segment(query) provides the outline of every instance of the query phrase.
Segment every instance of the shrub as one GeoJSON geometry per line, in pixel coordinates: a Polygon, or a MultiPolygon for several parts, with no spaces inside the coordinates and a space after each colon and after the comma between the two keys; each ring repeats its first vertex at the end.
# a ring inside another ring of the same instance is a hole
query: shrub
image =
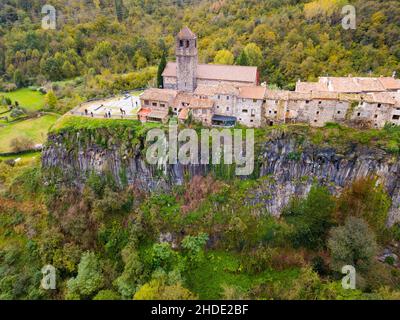
{"type": "Polygon", "coordinates": [[[331,229],[328,245],[331,255],[331,266],[333,270],[340,272],[343,266],[347,265],[351,265],[355,267],[357,271],[363,272],[367,272],[370,268],[377,251],[377,245],[373,231],[368,226],[364,220],[354,217],[348,217],[344,225],[331,229]]]}
{"type": "Polygon", "coordinates": [[[378,184],[376,179],[371,177],[366,177],[353,182],[351,185],[344,190],[338,199],[336,212],[335,216],[338,223],[341,224],[345,221],[347,217],[352,216],[364,219],[373,230],[378,237],[378,240],[383,241],[387,240],[389,235],[386,225],[388,214],[391,204],[391,200],[386,191],[384,190],[382,185],[378,184]]]}
{"type": "Polygon", "coordinates": [[[67,285],[67,292],[66,299],[77,299],[90,297],[92,295],[101,288],[104,282],[104,278],[101,272],[100,264],[98,259],[93,252],[87,252],[82,255],[82,257],[78,267],[78,273],[76,277],[68,280],[67,285]]]}
{"type": "Polygon", "coordinates": [[[35,144],[33,140],[29,138],[25,137],[16,137],[18,138],[13,138],[10,142],[10,146],[13,152],[17,152],[16,153],[24,151],[33,149],[33,148],[35,144]]]}
{"type": "Polygon", "coordinates": [[[325,243],[325,239],[329,229],[332,225],[333,221],[333,214],[335,206],[335,202],[333,198],[325,187],[313,186],[310,191],[306,199],[294,199],[291,203],[283,212],[283,216],[288,223],[292,226],[293,230],[289,236],[292,242],[295,247],[306,247],[312,249],[316,249],[324,247],[325,243]]]}

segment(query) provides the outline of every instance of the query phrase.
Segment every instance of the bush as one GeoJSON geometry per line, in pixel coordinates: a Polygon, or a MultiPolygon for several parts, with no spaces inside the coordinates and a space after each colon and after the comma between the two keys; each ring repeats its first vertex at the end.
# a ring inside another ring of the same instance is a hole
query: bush
{"type": "Polygon", "coordinates": [[[343,226],[331,229],[328,245],[331,255],[331,265],[333,270],[340,272],[343,266],[348,265],[354,266],[358,272],[367,272],[370,268],[377,252],[377,246],[374,234],[365,221],[359,218],[353,217],[349,217],[343,226]]]}
{"type": "Polygon", "coordinates": [[[92,299],[94,300],[120,300],[120,299],[119,295],[115,292],[111,290],[100,290],[97,295],[92,299]]]}
{"type": "Polygon", "coordinates": [[[104,282],[104,278],[101,272],[100,264],[98,259],[93,252],[87,252],[82,255],[82,257],[78,267],[78,273],[76,277],[68,280],[67,285],[67,292],[66,299],[74,299],[87,298],[92,295],[102,287],[104,282]]]}
{"type": "Polygon", "coordinates": [[[33,149],[35,144],[33,140],[29,138],[25,137],[16,137],[18,138],[13,138],[10,142],[10,146],[12,151],[17,153],[20,152],[24,151],[31,150],[33,149]]]}
{"type": "Polygon", "coordinates": [[[386,227],[386,222],[391,204],[391,200],[387,193],[384,189],[382,185],[378,184],[376,179],[371,177],[368,177],[357,180],[344,190],[338,199],[337,203],[336,218],[338,223],[341,224],[345,221],[347,217],[352,216],[364,219],[376,234],[379,241],[386,241],[389,237],[389,233],[386,227]]]}
{"type": "Polygon", "coordinates": [[[317,186],[313,186],[310,191],[306,199],[296,199],[292,201],[288,208],[284,209],[283,216],[288,224],[292,226],[293,230],[289,236],[292,242],[295,247],[304,247],[312,249],[324,248],[326,236],[333,223],[333,214],[335,206],[335,202],[333,198],[325,187],[317,186]]]}

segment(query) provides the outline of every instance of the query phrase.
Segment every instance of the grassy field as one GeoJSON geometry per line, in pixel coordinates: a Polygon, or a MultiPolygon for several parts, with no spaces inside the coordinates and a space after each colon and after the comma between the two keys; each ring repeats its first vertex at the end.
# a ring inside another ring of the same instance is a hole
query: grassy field
{"type": "Polygon", "coordinates": [[[37,91],[34,91],[28,88],[24,88],[11,92],[0,92],[0,96],[5,96],[11,99],[13,103],[17,100],[20,105],[20,106],[25,108],[26,110],[31,111],[36,111],[42,109],[44,105],[44,101],[45,97],[44,95],[37,91]]]}
{"type": "Polygon", "coordinates": [[[238,257],[231,253],[219,251],[215,251],[207,254],[206,262],[194,270],[187,272],[188,283],[190,290],[198,295],[200,299],[209,299],[213,300],[220,299],[223,291],[223,286],[234,286],[246,291],[258,284],[275,281],[281,281],[285,283],[297,278],[299,270],[295,269],[290,269],[282,271],[268,270],[255,275],[243,272],[238,257]]]}
{"type": "Polygon", "coordinates": [[[17,122],[0,128],[0,153],[11,152],[10,145],[11,140],[14,138],[23,136],[32,139],[37,144],[45,142],[49,128],[55,123],[59,116],[53,115],[46,115],[39,118],[30,119],[23,121],[17,122]]]}

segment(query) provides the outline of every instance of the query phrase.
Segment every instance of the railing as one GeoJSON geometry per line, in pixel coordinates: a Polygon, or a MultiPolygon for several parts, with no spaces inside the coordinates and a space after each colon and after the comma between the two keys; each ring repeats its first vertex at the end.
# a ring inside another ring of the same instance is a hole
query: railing
{"type": "Polygon", "coordinates": [[[103,119],[105,120],[110,119],[129,120],[138,120],[138,116],[136,115],[125,115],[121,114],[119,115],[115,115],[107,116],[99,114],[95,114],[91,115],[90,113],[86,114],[85,112],[80,112],[73,110],[69,112],[70,115],[77,116],[85,117],[90,118],[103,119]]]}

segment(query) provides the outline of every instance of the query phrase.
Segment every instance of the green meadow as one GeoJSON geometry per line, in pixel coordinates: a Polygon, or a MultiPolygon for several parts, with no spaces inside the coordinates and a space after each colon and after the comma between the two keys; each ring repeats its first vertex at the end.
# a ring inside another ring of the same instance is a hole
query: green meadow
{"type": "Polygon", "coordinates": [[[37,91],[34,91],[29,88],[25,88],[10,92],[0,92],[0,96],[4,96],[10,98],[14,104],[15,101],[17,101],[21,107],[25,108],[28,111],[36,111],[42,109],[44,105],[45,96],[41,93],[37,91]]]}

